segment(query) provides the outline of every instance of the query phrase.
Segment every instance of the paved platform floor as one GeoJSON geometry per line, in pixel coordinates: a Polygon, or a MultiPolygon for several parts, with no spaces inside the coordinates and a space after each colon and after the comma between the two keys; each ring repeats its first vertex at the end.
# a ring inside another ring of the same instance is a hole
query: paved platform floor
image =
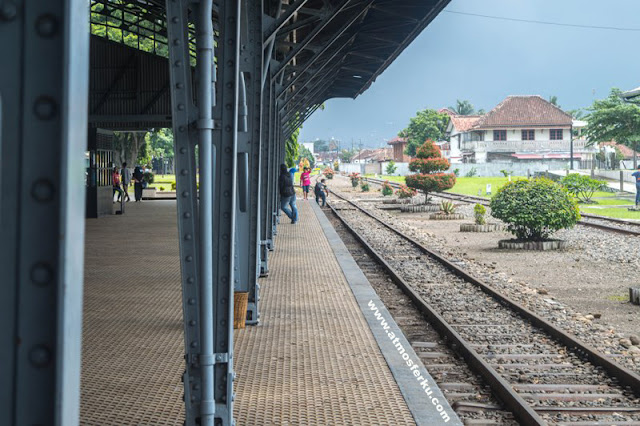
{"type": "MultiPolygon", "coordinates": [[[[239,425],[382,424],[414,424],[413,419],[340,269],[328,242],[307,202],[298,199],[301,215],[300,224],[292,225],[285,220],[279,227],[275,250],[270,259],[270,276],[262,280],[261,325],[235,331],[235,367],[237,372],[235,414],[239,425]]],[[[127,205],[126,215],[87,220],[81,421],[84,425],[179,425],[183,422],[182,396],[183,347],[175,201],[153,201],[127,205]]]]}

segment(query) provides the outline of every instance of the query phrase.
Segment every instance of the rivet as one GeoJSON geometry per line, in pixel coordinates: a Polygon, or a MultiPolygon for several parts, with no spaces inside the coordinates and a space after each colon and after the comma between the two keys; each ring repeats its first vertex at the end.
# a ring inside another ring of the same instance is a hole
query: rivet
{"type": "Polygon", "coordinates": [[[226,262],[226,260],[227,262],[229,258],[228,255],[223,255],[222,258],[222,260],[226,262]]]}
{"type": "Polygon", "coordinates": [[[229,175],[230,174],[230,170],[229,169],[225,169],[224,173],[225,175],[229,175]]]}
{"type": "Polygon", "coordinates": [[[225,321],[224,319],[220,321],[220,323],[223,327],[224,326],[227,324],[226,319],[225,321]]]}
{"type": "Polygon", "coordinates": [[[230,193],[227,189],[226,192],[225,190],[223,194],[224,196],[225,197],[229,197],[230,195],[230,193]]]}
{"type": "Polygon", "coordinates": [[[191,213],[189,212],[185,212],[183,215],[184,218],[189,218],[191,217],[191,213]]]}
{"type": "Polygon", "coordinates": [[[187,283],[189,284],[193,284],[195,281],[193,277],[188,277],[187,279],[187,283]]]}
{"type": "Polygon", "coordinates": [[[180,152],[181,154],[185,154],[187,153],[187,149],[185,147],[181,147],[183,148],[180,148],[180,152]]]}
{"type": "Polygon", "coordinates": [[[33,183],[31,193],[32,197],[37,201],[43,203],[52,201],[54,196],[55,190],[53,184],[49,180],[45,179],[40,179],[33,183]]]}
{"type": "Polygon", "coordinates": [[[175,66],[178,67],[182,66],[182,61],[180,60],[176,60],[174,63],[175,66]]]}
{"type": "Polygon", "coordinates": [[[180,40],[178,39],[174,39],[173,42],[174,45],[177,46],[180,44],[180,40]]]}
{"type": "Polygon", "coordinates": [[[223,240],[227,240],[228,238],[228,234],[223,234],[222,237],[223,240]]]}
{"type": "Polygon", "coordinates": [[[193,386],[193,390],[194,390],[198,391],[200,388],[201,387],[197,384],[194,384],[193,386]]]}
{"type": "Polygon", "coordinates": [[[194,320],[190,320],[189,322],[189,326],[194,326],[196,325],[196,321],[194,320]]]}
{"type": "Polygon", "coordinates": [[[196,348],[198,345],[197,341],[192,341],[194,342],[191,342],[190,346],[193,348],[196,348]]]}
{"type": "Polygon", "coordinates": [[[232,128],[230,127],[232,126],[226,126],[225,129],[225,131],[230,132],[232,128]]]}
{"type": "Polygon", "coordinates": [[[58,31],[58,27],[59,27],[57,18],[50,14],[40,15],[36,21],[36,30],[40,36],[47,38],[53,37],[58,31]]]}
{"type": "Polygon", "coordinates": [[[57,105],[54,99],[48,96],[40,96],[36,101],[34,105],[34,112],[37,117],[42,120],[49,120],[55,117],[57,113],[57,105]]]}
{"type": "Polygon", "coordinates": [[[42,345],[38,345],[31,349],[29,353],[29,362],[36,367],[45,367],[50,363],[51,359],[51,354],[48,348],[42,345]]]}
{"type": "Polygon", "coordinates": [[[186,234],[184,238],[186,239],[184,240],[190,241],[192,239],[192,235],[190,234],[186,234]]]}
{"type": "Polygon", "coordinates": [[[191,298],[189,299],[188,300],[188,304],[190,305],[194,305],[195,303],[195,299],[191,298]]]}
{"type": "Polygon", "coordinates": [[[185,259],[187,262],[191,262],[193,259],[193,258],[190,254],[188,257],[187,255],[185,259]]]}
{"type": "Polygon", "coordinates": [[[180,83],[176,83],[176,88],[178,89],[182,89],[184,88],[184,84],[179,82],[180,83]]]}
{"type": "Polygon", "coordinates": [[[230,215],[228,212],[225,212],[223,215],[224,218],[227,219],[231,216],[230,215]]]}
{"type": "Polygon", "coordinates": [[[222,298],[221,301],[222,304],[226,304],[227,300],[226,298],[222,298]]]}
{"type": "Polygon", "coordinates": [[[229,81],[226,85],[226,87],[230,89],[233,88],[233,84],[230,82],[229,81]]]}
{"type": "Polygon", "coordinates": [[[30,275],[31,281],[35,284],[40,286],[44,286],[50,283],[53,279],[53,272],[50,266],[44,263],[37,263],[31,268],[30,275]]]}
{"type": "Polygon", "coordinates": [[[179,131],[182,132],[186,131],[186,127],[184,126],[179,126],[179,131]]]}
{"type": "Polygon", "coordinates": [[[219,354],[217,354],[216,357],[216,361],[220,361],[222,360],[222,356],[219,354]]]}
{"type": "Polygon", "coordinates": [[[189,173],[188,172],[186,169],[182,169],[181,172],[182,175],[185,176],[189,173]]]}
{"type": "Polygon", "coordinates": [[[228,277],[224,276],[226,277],[222,277],[221,281],[226,284],[227,282],[228,284],[229,279],[228,281],[228,277]]]}
{"type": "Polygon", "coordinates": [[[228,148],[225,148],[225,153],[229,154],[233,151],[232,150],[230,147],[226,147],[228,148]]]}
{"type": "Polygon", "coordinates": [[[2,20],[9,21],[13,20],[16,17],[17,13],[17,9],[14,3],[10,1],[5,1],[0,8],[0,18],[2,18],[2,20]]]}
{"type": "Polygon", "coordinates": [[[183,110],[185,109],[185,105],[183,104],[178,104],[178,110],[182,111],[183,110]]]}
{"type": "Polygon", "coordinates": [[[183,197],[185,198],[189,196],[189,192],[188,191],[184,191],[182,194],[183,197]]]}
{"type": "Polygon", "coordinates": [[[177,24],[179,21],[178,17],[173,17],[171,21],[173,22],[171,23],[177,24]]]}

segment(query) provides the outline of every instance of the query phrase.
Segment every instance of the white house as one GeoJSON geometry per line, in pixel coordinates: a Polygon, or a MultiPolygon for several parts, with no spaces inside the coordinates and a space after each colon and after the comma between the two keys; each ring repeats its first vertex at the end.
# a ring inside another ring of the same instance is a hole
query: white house
{"type": "Polygon", "coordinates": [[[586,147],[586,141],[583,137],[572,138],[574,126],[583,127],[586,123],[573,120],[571,116],[536,94],[535,96],[509,96],[487,114],[478,116],[460,116],[448,110],[442,110],[451,116],[448,131],[450,145],[448,153],[451,163],[480,163],[509,161],[518,162],[522,161],[559,160],[569,160],[571,143],[573,139],[574,160],[590,158],[596,150],[586,147]]]}

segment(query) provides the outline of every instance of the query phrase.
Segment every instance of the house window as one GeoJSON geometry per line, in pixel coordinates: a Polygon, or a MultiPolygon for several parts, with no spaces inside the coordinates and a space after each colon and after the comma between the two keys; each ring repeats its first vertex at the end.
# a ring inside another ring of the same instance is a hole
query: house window
{"type": "Polygon", "coordinates": [[[524,141],[531,140],[535,140],[535,130],[522,130],[522,140],[524,141]]]}
{"type": "Polygon", "coordinates": [[[550,129],[550,140],[562,140],[563,138],[563,129],[550,129]]]}
{"type": "Polygon", "coordinates": [[[506,141],[506,130],[494,130],[493,133],[493,137],[494,141],[506,141]]]}

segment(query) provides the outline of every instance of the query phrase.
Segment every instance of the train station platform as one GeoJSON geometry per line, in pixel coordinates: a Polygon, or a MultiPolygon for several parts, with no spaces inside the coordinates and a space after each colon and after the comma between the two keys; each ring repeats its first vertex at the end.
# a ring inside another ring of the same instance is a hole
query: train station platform
{"type": "MultiPolygon", "coordinates": [[[[435,393],[429,397],[397,348],[365,305],[373,299],[411,357],[419,364],[419,360],[380,301],[367,288],[366,280],[314,201],[298,200],[300,223],[293,225],[286,219],[279,225],[274,252],[270,253],[270,276],[261,279],[261,323],[234,332],[234,365],[237,373],[234,415],[239,425],[356,424],[440,424],[440,412],[424,402],[437,396],[452,420],[446,424],[458,424],[454,414],[422,365],[420,371],[435,393]]],[[[141,203],[128,203],[126,215],[87,220],[86,245],[82,382],[81,389],[81,425],[181,425],[184,418],[181,376],[184,369],[180,279],[175,201],[146,201],[141,203]]]]}

